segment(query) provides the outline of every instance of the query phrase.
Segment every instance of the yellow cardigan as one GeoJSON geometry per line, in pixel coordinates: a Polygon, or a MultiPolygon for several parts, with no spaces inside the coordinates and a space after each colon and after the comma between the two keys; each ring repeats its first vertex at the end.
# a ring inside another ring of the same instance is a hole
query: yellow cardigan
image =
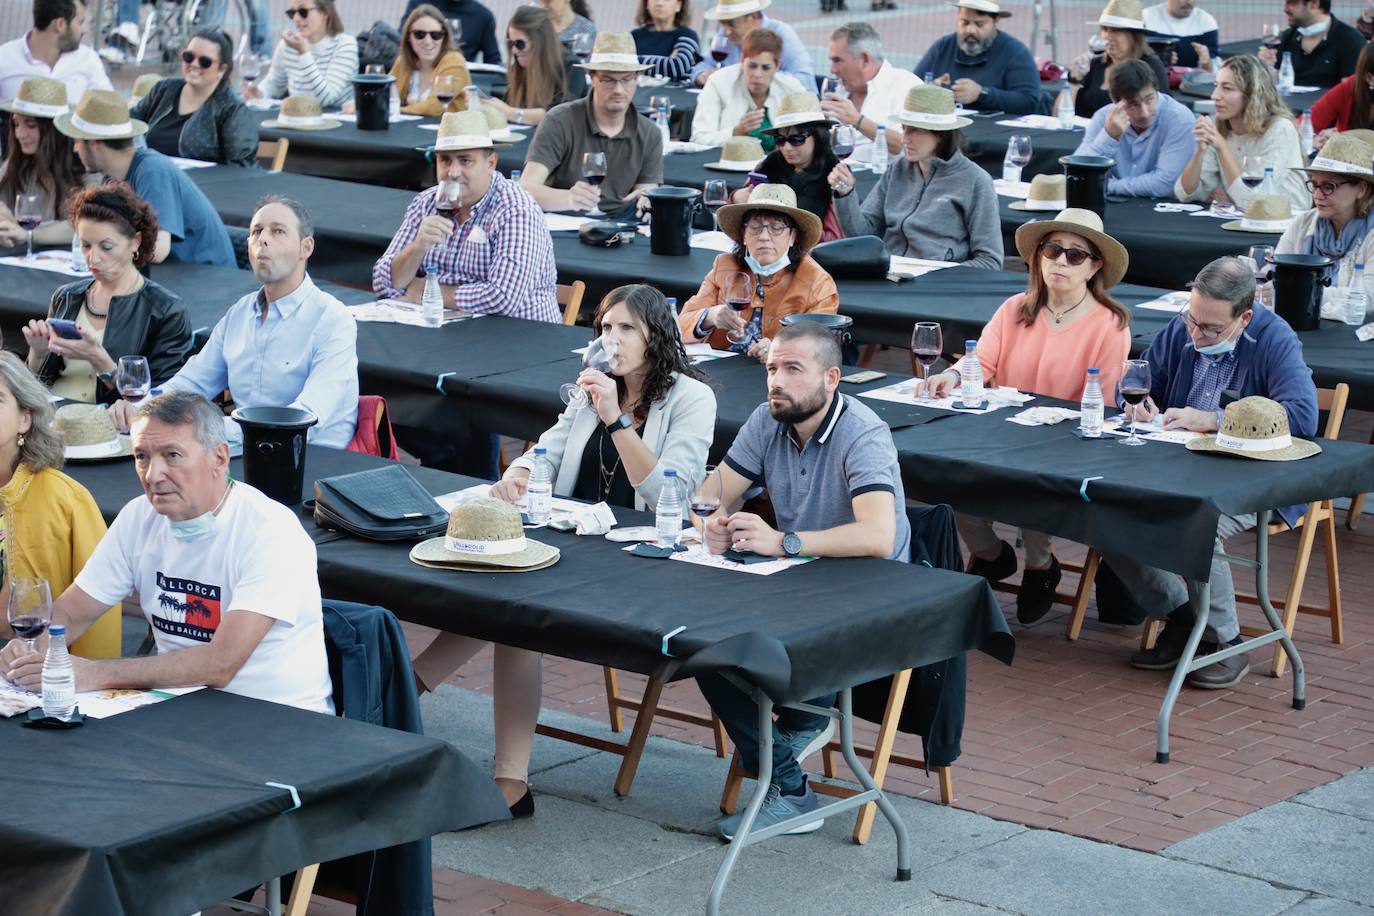
{"type": "MultiPolygon", "coordinates": [[[[70,586],[106,532],[106,524],[92,496],[81,484],[56,469],[45,469],[35,474],[27,465],[19,464],[8,484],[0,488],[0,505],[5,523],[4,551],[7,577],[41,577],[47,580],[54,600],[70,586]]],[[[121,606],[116,605],[97,620],[70,648],[83,657],[98,658],[121,656],[121,606]]]]}
{"type": "Polygon", "coordinates": [[[446,109],[432,93],[421,101],[408,104],[408,94],[412,72],[403,55],[399,55],[391,71],[396,80],[396,87],[402,103],[402,112],[409,114],[416,114],[429,117],[439,117],[446,111],[462,111],[466,109],[467,94],[463,90],[472,83],[464,58],[461,53],[451,50],[437,61],[434,77],[436,82],[442,76],[451,74],[456,77],[459,93],[446,109]]]}

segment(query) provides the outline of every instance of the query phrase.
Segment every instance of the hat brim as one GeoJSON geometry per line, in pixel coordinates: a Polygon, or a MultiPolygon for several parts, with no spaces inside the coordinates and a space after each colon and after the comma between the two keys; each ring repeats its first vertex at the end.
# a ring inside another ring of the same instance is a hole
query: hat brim
{"type": "Polygon", "coordinates": [[[752,210],[766,210],[786,215],[796,223],[801,233],[800,247],[804,251],[808,251],[820,241],[822,230],[821,220],[812,212],[796,207],[791,207],[772,201],[758,201],[724,206],[717,213],[719,228],[729,237],[741,244],[741,222],[745,213],[752,210]]]}
{"type": "Polygon", "coordinates": [[[558,549],[526,537],[524,549],[518,553],[501,555],[484,555],[461,553],[448,550],[445,544],[445,538],[441,536],[423,541],[415,545],[410,552],[410,559],[418,564],[436,568],[455,569],[466,571],[531,571],[549,566],[556,562],[561,555],[558,549]]]}
{"type": "Polygon", "coordinates": [[[757,7],[746,12],[734,13],[728,16],[723,16],[719,14],[720,6],[708,10],[703,13],[703,18],[707,20],[718,21],[725,19],[732,19],[755,12],[761,12],[771,5],[771,0],[758,0],[757,7]]]}
{"type": "Polygon", "coordinates": [[[1266,452],[1244,452],[1216,445],[1216,435],[1210,434],[1189,440],[1186,444],[1187,450],[1215,454],[1223,454],[1237,457],[1267,461],[1291,461],[1310,457],[1321,452],[1321,447],[1316,442],[1293,438],[1289,446],[1283,449],[1266,452]]]}
{"type": "Polygon", "coordinates": [[[148,126],[146,122],[136,119],[130,118],[131,132],[114,136],[93,134],[72,125],[72,113],[57,116],[54,120],[54,126],[62,134],[72,139],[89,140],[104,140],[131,139],[145,134],[148,130],[148,126]]]}
{"type": "Polygon", "coordinates": [[[735,172],[746,172],[753,171],[760,162],[762,162],[762,158],[751,162],[747,162],[727,161],[723,160],[712,163],[707,163],[703,164],[704,168],[718,171],[735,172]]]}
{"type": "Polygon", "coordinates": [[[1061,201],[1049,202],[1054,206],[1046,206],[1034,207],[1029,205],[1029,201],[1017,200],[1008,204],[1009,209],[1027,212],[1046,212],[1057,213],[1068,207],[1067,201],[1061,201]]]}
{"type": "Polygon", "coordinates": [[[1128,270],[1129,256],[1124,246],[1111,236],[1073,222],[1056,220],[1038,220],[1025,223],[1016,230],[1015,239],[1017,251],[1028,265],[1032,264],[1035,251],[1041,239],[1055,232],[1065,232],[1078,235],[1088,240],[1098,249],[1103,261],[1102,271],[1104,286],[1109,289],[1121,282],[1128,270]]]}
{"type": "Polygon", "coordinates": [[[1100,19],[1096,21],[1090,21],[1084,24],[1091,26],[1110,28],[1121,30],[1146,32],[1149,31],[1142,20],[1118,20],[1110,22],[1103,21],[1100,19]]]}
{"type": "Polygon", "coordinates": [[[1223,223],[1220,228],[1228,231],[1241,232],[1256,234],[1279,235],[1286,231],[1287,225],[1291,225],[1291,217],[1284,228],[1278,229],[1263,229],[1246,227],[1242,225],[1242,220],[1234,220],[1223,223]]]}
{"type": "Polygon", "coordinates": [[[131,441],[127,436],[120,436],[115,439],[107,442],[84,445],[64,445],[64,460],[78,462],[89,462],[113,460],[133,456],[131,441]]]}
{"type": "Polygon", "coordinates": [[[949,123],[938,123],[925,120],[916,115],[910,115],[904,111],[898,115],[897,120],[903,125],[935,132],[945,132],[964,128],[973,123],[971,119],[963,117],[956,117],[954,121],[949,123]]]}
{"type": "Polygon", "coordinates": [[[265,128],[283,130],[319,131],[330,130],[342,127],[342,122],[322,116],[319,123],[311,124],[286,124],[274,119],[263,121],[261,126],[265,128]]]}
{"type": "Polygon", "coordinates": [[[984,15],[994,16],[998,18],[1008,18],[1013,15],[1011,11],[1001,10],[994,12],[952,0],[948,5],[957,8],[963,8],[984,15]]]}

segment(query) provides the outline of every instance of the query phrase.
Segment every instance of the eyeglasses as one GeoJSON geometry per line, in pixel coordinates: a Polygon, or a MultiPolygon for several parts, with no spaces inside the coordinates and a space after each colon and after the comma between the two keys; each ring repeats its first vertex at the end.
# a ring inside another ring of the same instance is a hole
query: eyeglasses
{"type": "Polygon", "coordinates": [[[1220,327],[1199,324],[1192,316],[1190,311],[1186,310],[1181,313],[1181,317],[1187,327],[1198,334],[1202,339],[1213,340],[1219,338],[1229,330],[1235,323],[1235,319],[1220,327]]]}
{"type": "Polygon", "coordinates": [[[199,56],[188,50],[182,52],[181,57],[182,61],[187,65],[198,64],[201,69],[207,70],[217,66],[218,62],[210,57],[202,55],[199,56]]]}
{"type": "Polygon", "coordinates": [[[639,77],[635,74],[623,77],[611,77],[603,74],[596,77],[599,84],[608,88],[616,88],[627,89],[636,86],[639,77]]]}
{"type": "Polygon", "coordinates": [[[1043,259],[1057,261],[1061,255],[1065,256],[1070,266],[1079,266],[1089,259],[1098,260],[1091,252],[1076,248],[1067,248],[1053,242],[1045,242],[1040,245],[1043,259]]]}
{"type": "Polygon", "coordinates": [[[744,233],[756,236],[764,236],[777,237],[792,228],[791,224],[783,221],[774,221],[752,220],[744,224],[744,233]]]}
{"type": "Polygon", "coordinates": [[[299,18],[304,19],[308,18],[310,13],[319,10],[319,7],[301,7],[299,8],[288,8],[285,12],[286,16],[291,19],[299,18]]]}
{"type": "Polygon", "coordinates": [[[1353,182],[1343,181],[1316,182],[1308,180],[1303,183],[1311,193],[1319,193],[1323,196],[1330,196],[1339,188],[1350,184],[1353,182]]]}
{"type": "Polygon", "coordinates": [[[514,39],[507,41],[508,48],[517,51],[523,51],[528,47],[529,43],[527,39],[514,39]]]}
{"type": "Polygon", "coordinates": [[[802,129],[790,134],[779,134],[775,136],[779,144],[787,144],[796,147],[800,147],[809,139],[815,135],[811,129],[802,129]]]}
{"type": "Polygon", "coordinates": [[[432,30],[412,29],[410,32],[411,37],[416,40],[422,40],[427,37],[434,41],[441,41],[446,35],[445,31],[441,30],[432,30]]]}

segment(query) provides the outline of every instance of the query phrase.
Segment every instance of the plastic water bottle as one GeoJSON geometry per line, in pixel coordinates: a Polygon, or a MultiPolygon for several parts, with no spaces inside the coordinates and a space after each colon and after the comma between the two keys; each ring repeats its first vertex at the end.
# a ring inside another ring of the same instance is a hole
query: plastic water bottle
{"type": "Polygon", "coordinates": [[[879,121],[876,126],[876,131],[874,137],[872,167],[876,174],[883,174],[887,169],[889,158],[885,124],[879,121]]]}
{"type": "Polygon", "coordinates": [[[425,326],[435,328],[441,327],[443,320],[443,298],[436,271],[426,268],[426,276],[421,305],[422,318],[425,326]]]}
{"type": "Polygon", "coordinates": [[[676,547],[682,529],[683,509],[683,497],[676,469],[664,469],[662,487],[656,505],[656,542],[659,547],[676,547]]]}
{"type": "Polygon", "coordinates": [[[531,524],[538,526],[547,525],[551,514],[553,481],[552,467],[547,457],[547,450],[542,447],[535,447],[533,465],[528,481],[526,493],[528,512],[531,524]]]}
{"type": "Polygon", "coordinates": [[[80,238],[74,232],[71,248],[71,267],[74,272],[85,273],[89,273],[89,269],[81,244],[80,238]]]}
{"type": "Polygon", "coordinates": [[[1303,113],[1300,119],[1300,132],[1301,148],[1305,159],[1311,158],[1315,144],[1315,137],[1310,110],[1303,113]]]}
{"type": "Polygon", "coordinates": [[[510,180],[514,182],[519,183],[520,177],[522,173],[520,169],[516,168],[511,170],[510,175],[510,180]]]}
{"type": "Polygon", "coordinates": [[[74,670],[67,650],[65,625],[54,624],[49,627],[49,644],[41,672],[42,690],[42,708],[45,716],[69,721],[76,704],[76,692],[74,670]]]}
{"type": "Polygon", "coordinates": [[[927,84],[933,84],[935,80],[935,75],[933,71],[926,71],[924,75],[924,82],[927,84]]]}
{"type": "Polygon", "coordinates": [[[1075,118],[1073,101],[1071,93],[1066,85],[1059,94],[1056,105],[1056,113],[1061,129],[1072,129],[1075,124],[1075,118]]]}
{"type": "Polygon", "coordinates": [[[1013,136],[1009,140],[1002,167],[1002,180],[1009,184],[1019,183],[1021,179],[1022,168],[1016,161],[1016,145],[1017,137],[1013,136]]]}
{"type": "Polygon", "coordinates": [[[1282,58],[1278,72],[1277,85],[1278,90],[1283,94],[1292,93],[1295,83],[1295,73],[1290,52],[1284,52],[1282,58]]]}
{"type": "Polygon", "coordinates": [[[397,85],[393,80],[390,87],[389,98],[388,121],[394,121],[401,113],[401,101],[397,85]]]}
{"type": "Polygon", "coordinates": [[[1260,184],[1254,193],[1253,197],[1257,198],[1274,196],[1278,193],[1274,176],[1274,168],[1271,166],[1266,166],[1264,170],[1264,174],[1260,184]]]}
{"type": "Polygon", "coordinates": [[[1080,427],[1084,438],[1101,438],[1104,419],[1104,402],[1100,380],[1100,370],[1096,367],[1087,368],[1085,385],[1080,404],[1080,427]]]}
{"type": "Polygon", "coordinates": [[[1368,296],[1365,286],[1365,264],[1357,263],[1348,287],[1344,290],[1343,317],[1345,325],[1357,327],[1363,325],[1368,305],[1368,296]]]}
{"type": "Polygon", "coordinates": [[[976,351],[977,341],[969,340],[965,342],[965,354],[961,362],[961,383],[960,396],[963,406],[971,408],[981,407],[984,400],[984,375],[976,351]]]}
{"type": "Polygon", "coordinates": [[[655,118],[665,149],[670,141],[670,122],[671,118],[669,108],[661,104],[655,113],[655,118]]]}

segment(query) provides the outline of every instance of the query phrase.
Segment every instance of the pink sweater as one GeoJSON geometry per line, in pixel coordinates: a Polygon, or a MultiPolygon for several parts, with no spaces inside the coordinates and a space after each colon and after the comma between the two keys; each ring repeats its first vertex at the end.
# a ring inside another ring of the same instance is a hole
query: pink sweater
{"type": "Polygon", "coordinates": [[[1103,396],[1111,404],[1131,345],[1129,328],[1120,327],[1114,314],[1104,306],[1094,305],[1089,313],[1069,325],[1057,328],[1044,308],[1029,328],[1018,320],[1017,314],[1027,294],[1021,293],[1006,300],[985,327],[978,341],[977,353],[986,379],[995,378],[997,384],[1014,387],[1021,391],[1077,402],[1081,397],[1087,369],[1095,366],[1100,369],[1103,396]]]}

